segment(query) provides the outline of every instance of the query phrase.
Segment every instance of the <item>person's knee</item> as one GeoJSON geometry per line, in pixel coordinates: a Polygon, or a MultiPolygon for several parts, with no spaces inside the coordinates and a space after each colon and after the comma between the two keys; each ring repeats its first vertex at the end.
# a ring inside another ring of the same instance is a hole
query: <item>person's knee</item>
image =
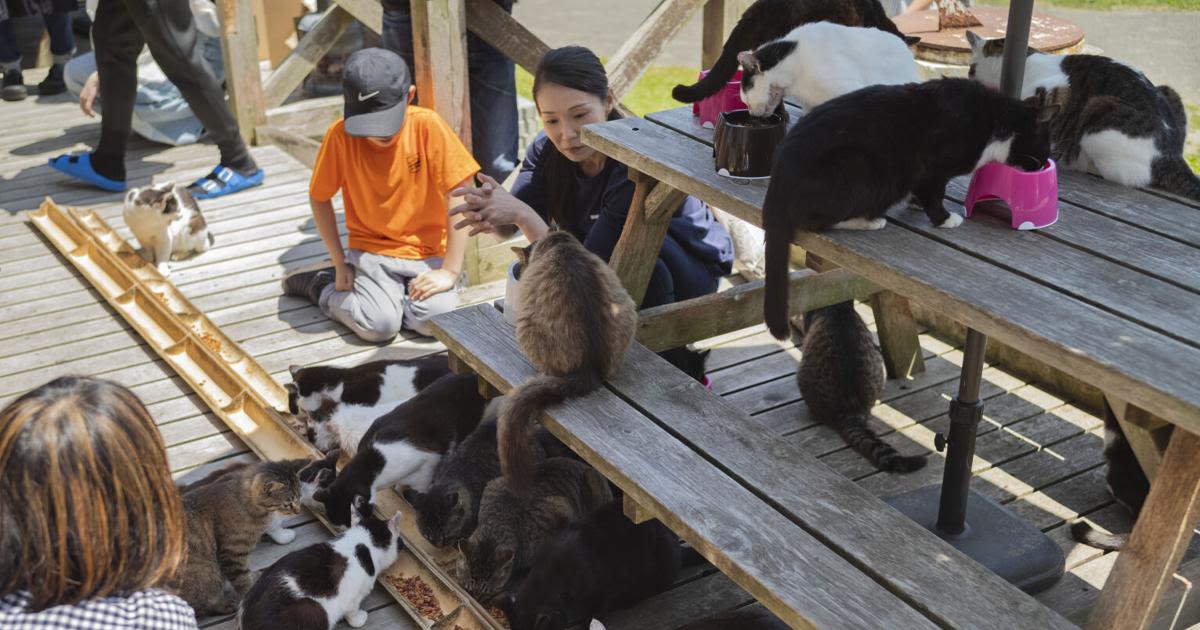
{"type": "Polygon", "coordinates": [[[405,327],[423,336],[432,336],[432,329],[429,323],[433,317],[454,310],[458,304],[458,295],[452,291],[431,297],[427,300],[408,302],[405,314],[405,327]]]}
{"type": "Polygon", "coordinates": [[[403,324],[400,317],[390,315],[374,318],[368,323],[359,322],[357,328],[354,332],[363,340],[372,343],[388,343],[397,336],[403,324]]]}

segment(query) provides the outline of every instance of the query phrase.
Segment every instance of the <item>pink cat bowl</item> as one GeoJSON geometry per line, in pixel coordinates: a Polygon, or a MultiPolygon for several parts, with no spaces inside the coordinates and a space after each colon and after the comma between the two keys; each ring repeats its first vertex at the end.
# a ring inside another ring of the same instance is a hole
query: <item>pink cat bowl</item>
{"type": "MultiPolygon", "coordinates": [[[[742,73],[739,69],[733,77],[720,91],[693,104],[693,114],[699,118],[702,125],[710,128],[714,126],[720,114],[724,112],[741,109],[746,109],[747,107],[740,97],[740,82],[742,73]]],[[[705,70],[700,73],[701,80],[709,71],[705,70]]]]}
{"type": "MultiPolygon", "coordinates": [[[[1053,160],[1047,159],[1046,163],[1035,170],[1027,170],[999,162],[990,162],[976,170],[970,183],[964,204],[966,216],[970,217],[976,202],[995,199],[1005,202],[1011,211],[1011,223],[1014,230],[1029,230],[1047,227],[1058,221],[1058,203],[1056,166],[1053,160]]],[[[1037,163],[1030,158],[1029,169],[1035,169],[1037,163]]]]}

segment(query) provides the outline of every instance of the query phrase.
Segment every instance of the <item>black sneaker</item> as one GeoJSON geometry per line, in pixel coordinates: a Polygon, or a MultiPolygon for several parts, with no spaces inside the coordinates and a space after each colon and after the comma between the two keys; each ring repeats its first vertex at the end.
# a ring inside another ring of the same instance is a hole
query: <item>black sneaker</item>
{"type": "Polygon", "coordinates": [[[60,94],[66,91],[67,87],[63,78],[64,68],[64,64],[53,64],[50,68],[47,77],[37,85],[39,96],[50,96],[60,94]]]}
{"type": "Polygon", "coordinates": [[[318,304],[322,292],[325,287],[334,281],[335,275],[332,262],[327,260],[315,265],[300,268],[286,275],[282,282],[283,293],[289,296],[305,298],[311,301],[314,305],[318,304]]]}
{"type": "Polygon", "coordinates": [[[0,88],[0,98],[6,101],[20,101],[26,98],[28,94],[27,89],[23,82],[23,76],[20,68],[12,68],[4,73],[3,78],[2,88],[0,88]]]}

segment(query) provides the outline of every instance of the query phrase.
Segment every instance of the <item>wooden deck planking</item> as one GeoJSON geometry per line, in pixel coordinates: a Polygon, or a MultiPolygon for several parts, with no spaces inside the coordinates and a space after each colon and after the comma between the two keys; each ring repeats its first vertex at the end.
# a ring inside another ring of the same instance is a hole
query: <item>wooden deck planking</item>
{"type": "MultiPolygon", "coordinates": [[[[249,455],[247,450],[73,273],[18,216],[0,212],[0,246],[8,242],[19,256],[2,264],[17,266],[3,280],[1,293],[60,281],[61,293],[34,302],[37,308],[13,311],[11,301],[0,302],[0,390],[9,398],[51,376],[86,368],[129,383],[147,400],[169,445],[173,470],[181,475],[249,455]]],[[[286,159],[275,161],[270,148],[254,150],[268,166],[268,181],[256,198],[253,191],[204,206],[219,240],[209,254],[175,265],[180,288],[277,375],[284,375],[289,362],[355,362],[381,355],[413,355],[441,351],[439,345],[406,340],[389,349],[354,343],[345,330],[326,321],[312,305],[279,296],[278,280],[285,270],[280,258],[316,239],[308,215],[305,176],[289,176],[300,170],[286,159]],[[215,278],[206,271],[231,270],[215,278]],[[231,240],[222,243],[222,223],[231,240]],[[295,232],[280,234],[294,224],[295,232]]],[[[1120,511],[1109,502],[1098,470],[1099,440],[1063,413],[1083,413],[1031,386],[995,376],[1002,384],[990,382],[987,416],[1002,427],[981,428],[981,458],[993,447],[1009,454],[993,462],[994,477],[980,476],[976,482],[1051,533],[1078,562],[1071,571],[1088,578],[1111,563],[1111,555],[1079,548],[1064,535],[1064,521],[1079,514],[1094,514],[1119,527],[1120,511]],[[995,433],[993,446],[983,440],[995,433]]],[[[792,377],[799,354],[791,344],[779,344],[757,327],[696,345],[713,348],[710,364],[715,385],[734,403],[752,405],[758,419],[851,476],[873,491],[894,487],[881,481],[898,476],[872,473],[840,444],[837,436],[808,416],[792,377]]],[[[929,370],[908,382],[890,381],[874,425],[907,453],[929,452],[929,437],[946,415],[946,394],[953,392],[961,353],[930,337],[921,336],[929,370]]],[[[62,186],[55,176],[37,178],[45,186],[34,194],[14,193],[8,162],[0,173],[0,209],[10,209],[3,199],[37,200],[62,188],[65,199],[105,198],[91,204],[124,234],[117,197],[62,186]]],[[[672,610],[667,601],[713,603],[700,594],[717,593],[732,607],[746,602],[721,575],[711,574],[658,597],[654,611],[672,610]]],[[[145,174],[202,173],[212,146],[171,149],[142,162],[145,174]],[[164,162],[166,154],[180,157],[174,165],[164,162]]],[[[385,595],[367,625],[405,618],[385,595]]],[[[323,248],[288,256],[288,267],[320,259],[323,248]]],[[[256,553],[256,566],[281,551],[278,546],[266,541],[256,553]]],[[[940,469],[935,454],[928,469],[940,469]]]]}

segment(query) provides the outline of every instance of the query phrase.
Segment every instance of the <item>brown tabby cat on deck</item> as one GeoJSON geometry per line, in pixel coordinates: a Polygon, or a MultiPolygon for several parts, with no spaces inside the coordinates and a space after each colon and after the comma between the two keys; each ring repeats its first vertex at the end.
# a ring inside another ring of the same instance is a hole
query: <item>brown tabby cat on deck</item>
{"type": "Polygon", "coordinates": [[[903,456],[876,435],[868,424],[872,408],[882,393],[885,377],[882,355],[876,346],[869,330],[856,313],[852,300],[808,312],[804,315],[802,358],[797,373],[797,380],[802,396],[814,419],[825,423],[838,432],[848,445],[881,470],[893,472],[910,472],[922,468],[926,463],[924,458],[903,456]]]}
{"type": "Polygon", "coordinates": [[[589,465],[565,457],[551,457],[537,466],[535,479],[528,497],[511,492],[504,478],[497,478],[487,484],[480,503],[477,528],[460,546],[461,555],[456,568],[457,577],[465,589],[478,599],[485,601],[498,595],[510,580],[515,571],[528,567],[540,546],[569,524],[612,502],[613,498],[611,488],[605,478],[589,465]]]}
{"type": "Polygon", "coordinates": [[[523,353],[540,373],[512,390],[500,410],[498,436],[501,467],[512,491],[522,494],[532,482],[534,466],[528,439],[529,428],[546,406],[590,393],[619,368],[634,336],[638,315],[636,306],[611,268],[566,231],[555,231],[547,234],[526,249],[513,248],[521,262],[521,306],[516,329],[516,339],[523,353]]]}
{"type": "Polygon", "coordinates": [[[221,475],[187,487],[182,495],[187,527],[187,560],[174,580],[180,595],[195,611],[198,616],[233,613],[253,581],[248,565],[248,556],[271,525],[275,514],[294,515],[300,511],[301,485],[297,474],[310,460],[298,459],[275,462],[264,462],[230,468],[221,475]],[[235,595],[232,599],[226,596],[224,583],[227,579],[232,584],[235,595]]]}

